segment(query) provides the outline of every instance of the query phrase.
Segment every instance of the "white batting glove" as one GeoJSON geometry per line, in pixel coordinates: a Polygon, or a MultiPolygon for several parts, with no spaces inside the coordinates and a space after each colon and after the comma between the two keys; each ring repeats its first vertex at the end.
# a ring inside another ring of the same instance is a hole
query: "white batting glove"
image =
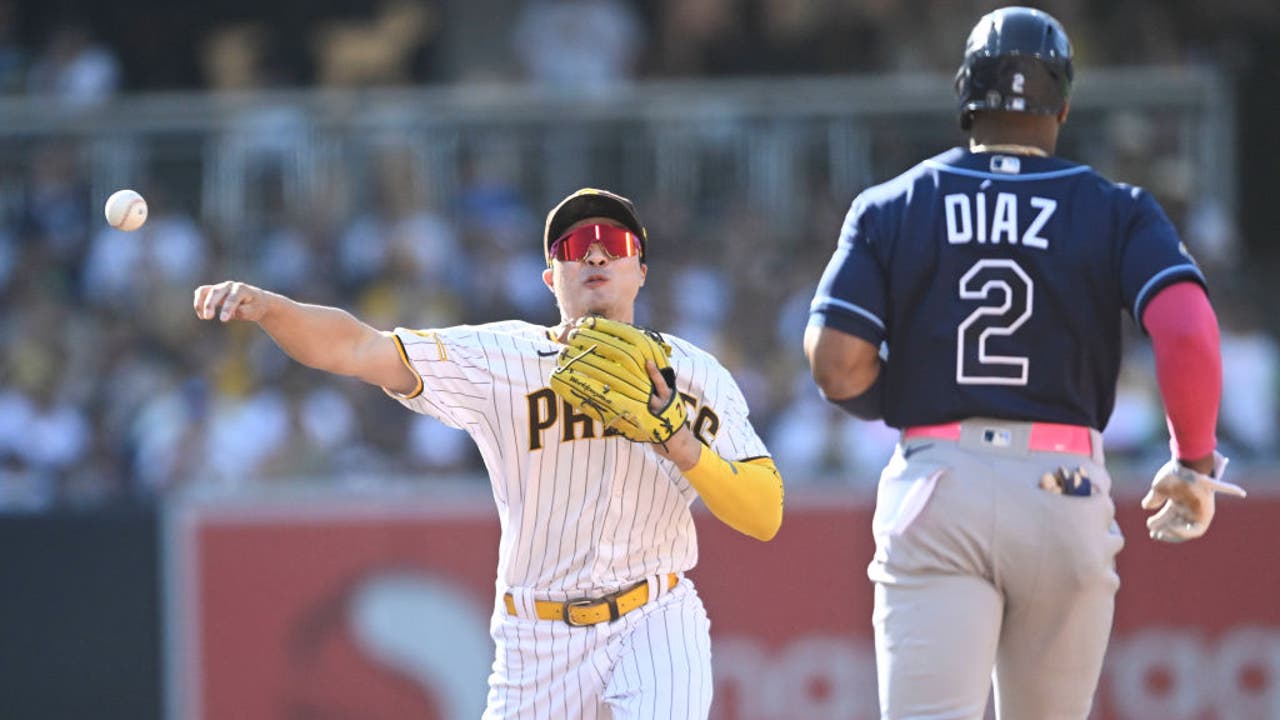
{"type": "Polygon", "coordinates": [[[1150,537],[1159,541],[1174,543],[1200,538],[1207,530],[1215,513],[1214,495],[1218,491],[1244,498],[1247,492],[1239,486],[1221,480],[1229,459],[1215,451],[1213,476],[1206,475],[1181,464],[1175,457],[1157,471],[1150,490],[1140,503],[1145,510],[1160,510],[1146,520],[1150,537]]]}

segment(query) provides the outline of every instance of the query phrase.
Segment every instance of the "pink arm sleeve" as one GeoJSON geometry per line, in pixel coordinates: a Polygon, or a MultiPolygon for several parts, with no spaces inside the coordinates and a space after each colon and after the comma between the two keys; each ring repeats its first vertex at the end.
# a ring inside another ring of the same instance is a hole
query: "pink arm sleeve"
{"type": "Polygon", "coordinates": [[[1192,282],[1180,282],[1166,287],[1150,300],[1141,320],[1152,340],[1159,388],[1164,402],[1174,456],[1182,460],[1198,459],[1211,454],[1216,446],[1215,429],[1221,396],[1222,372],[1217,319],[1202,286],[1192,282]]]}

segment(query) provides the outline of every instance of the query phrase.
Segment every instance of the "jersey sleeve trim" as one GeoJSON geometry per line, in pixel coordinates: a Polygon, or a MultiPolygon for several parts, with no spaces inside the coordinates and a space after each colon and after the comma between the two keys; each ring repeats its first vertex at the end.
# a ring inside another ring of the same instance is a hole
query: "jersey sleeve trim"
{"type": "Polygon", "coordinates": [[[825,296],[817,298],[811,306],[809,324],[821,327],[828,327],[865,340],[878,346],[885,338],[885,327],[882,320],[866,309],[849,302],[825,296]]]}
{"type": "Polygon", "coordinates": [[[440,361],[447,361],[448,357],[447,352],[443,343],[440,339],[438,333],[432,331],[409,329],[406,328],[407,331],[424,338],[432,340],[436,346],[440,361]]]}
{"type": "Polygon", "coordinates": [[[1132,311],[1134,319],[1142,326],[1142,315],[1146,302],[1159,290],[1179,280],[1188,279],[1195,279],[1203,288],[1207,285],[1204,277],[1198,267],[1190,263],[1186,263],[1168,267],[1156,273],[1144,284],[1137,294],[1132,311]]]}
{"type": "Polygon", "coordinates": [[[829,296],[816,296],[810,307],[810,313],[823,313],[834,308],[854,313],[863,317],[870,321],[881,331],[885,331],[885,324],[880,318],[870,311],[856,304],[829,296]]]}
{"type": "Polygon", "coordinates": [[[417,382],[415,389],[411,392],[407,394],[401,395],[384,388],[387,393],[400,399],[412,399],[421,395],[424,389],[424,384],[422,376],[412,363],[408,356],[402,340],[394,333],[390,333],[390,337],[394,342],[400,357],[404,365],[413,372],[417,382]]]}
{"type": "Polygon", "coordinates": [[[864,340],[877,345],[885,341],[884,333],[870,323],[858,316],[838,313],[834,314],[815,312],[810,315],[808,325],[823,328],[830,328],[864,340]]]}

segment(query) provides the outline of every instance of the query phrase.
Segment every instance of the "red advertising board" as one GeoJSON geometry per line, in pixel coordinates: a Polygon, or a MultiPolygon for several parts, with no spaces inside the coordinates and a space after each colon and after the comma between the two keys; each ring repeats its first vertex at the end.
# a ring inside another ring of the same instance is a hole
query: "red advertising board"
{"type": "MultiPolygon", "coordinates": [[[[487,493],[460,500],[254,502],[182,505],[170,517],[171,716],[195,720],[296,718],[478,718],[492,649],[486,628],[493,604],[498,524],[487,493]]],[[[859,720],[878,717],[870,627],[871,589],[864,572],[871,555],[870,504],[860,498],[791,495],[783,530],[772,543],[762,544],[733,533],[705,513],[698,514],[702,559],[691,575],[711,614],[716,689],[713,717],[725,720],[820,718],[859,720]]],[[[1118,720],[1207,720],[1211,718],[1280,718],[1280,577],[1268,529],[1280,518],[1280,501],[1270,497],[1228,503],[1208,538],[1178,547],[1148,541],[1135,498],[1121,498],[1119,520],[1128,542],[1119,559],[1122,581],[1112,642],[1093,716],[1118,720]]]]}

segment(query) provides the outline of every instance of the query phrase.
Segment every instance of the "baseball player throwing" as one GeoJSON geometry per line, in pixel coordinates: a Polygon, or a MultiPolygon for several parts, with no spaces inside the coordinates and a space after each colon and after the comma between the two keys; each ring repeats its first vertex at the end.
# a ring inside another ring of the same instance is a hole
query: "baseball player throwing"
{"type": "Polygon", "coordinates": [[[897,451],[881,476],[873,525],[877,551],[867,573],[875,585],[874,614],[880,702],[883,718],[982,718],[993,679],[997,716],[1015,719],[1084,719],[1089,713],[1109,634],[1118,580],[1113,561],[1123,542],[1115,523],[1100,434],[1113,408],[1121,348],[1121,310],[1129,312],[1151,338],[1172,437],[1172,460],[1158,471],[1142,506],[1157,511],[1148,521],[1151,538],[1172,543],[1202,536],[1214,515],[1214,492],[1245,493],[1220,479],[1227,461],[1214,450],[1221,377],[1217,323],[1204,290],[1204,278],[1157,203],[1141,188],[1109,182],[1089,168],[1053,157],[1059,130],[1067,118],[1073,71],[1071,46],[1061,24],[1042,11],[1010,6],[983,17],[971,31],[956,80],[961,127],[969,132],[969,145],[936,156],[855,198],[811,308],[804,344],[815,380],[826,397],[861,418],[882,418],[903,433],[897,451]]]}
{"type": "Polygon", "coordinates": [[[781,523],[783,482],[749,420],[745,400],[731,376],[712,356],[682,339],[640,330],[629,324],[645,272],[646,234],[631,201],[612,193],[586,188],[566,198],[548,214],[543,241],[548,266],[542,279],[558,301],[563,321],[556,329],[513,320],[476,326],[379,332],[337,308],[305,304],[233,281],[197,288],[193,304],[200,319],[255,321],[291,356],[303,364],[377,385],[410,409],[467,431],[477,443],[488,470],[502,527],[491,635],[497,647],[484,718],[706,718],[712,698],[708,618],[694,586],[684,575],[698,559],[690,504],[699,496],[718,519],[762,541],[772,538],[781,523]]]}

